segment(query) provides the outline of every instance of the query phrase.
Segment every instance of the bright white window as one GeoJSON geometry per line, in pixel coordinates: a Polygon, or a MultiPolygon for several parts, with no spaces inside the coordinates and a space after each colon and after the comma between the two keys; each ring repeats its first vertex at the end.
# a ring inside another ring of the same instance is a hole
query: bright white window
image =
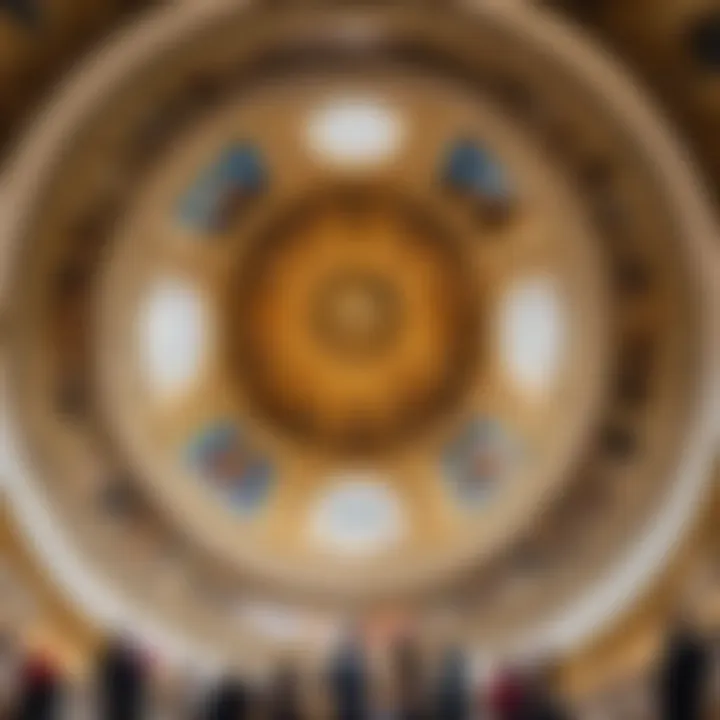
{"type": "Polygon", "coordinates": [[[502,303],[500,325],[500,345],[503,362],[511,378],[522,390],[536,393],[549,391],[559,372],[566,337],[566,320],[563,304],[552,278],[537,277],[522,281],[510,288],[502,303]]]}
{"type": "Polygon", "coordinates": [[[350,167],[365,167],[379,164],[391,158],[397,151],[401,143],[403,132],[403,123],[397,113],[380,102],[358,98],[348,98],[331,102],[314,111],[309,118],[307,125],[307,142],[314,155],[324,162],[334,165],[350,167]]]}
{"type": "Polygon", "coordinates": [[[327,551],[342,555],[364,557],[375,555],[388,549],[402,538],[405,530],[405,518],[401,501],[390,486],[374,473],[354,472],[333,477],[317,502],[311,514],[311,535],[316,545],[327,551]]]}
{"type": "Polygon", "coordinates": [[[204,302],[192,284],[179,279],[163,279],[153,284],[141,310],[139,321],[140,348],[141,362],[147,384],[156,393],[162,395],[176,394],[187,390],[198,375],[208,342],[208,322],[204,302]]]}

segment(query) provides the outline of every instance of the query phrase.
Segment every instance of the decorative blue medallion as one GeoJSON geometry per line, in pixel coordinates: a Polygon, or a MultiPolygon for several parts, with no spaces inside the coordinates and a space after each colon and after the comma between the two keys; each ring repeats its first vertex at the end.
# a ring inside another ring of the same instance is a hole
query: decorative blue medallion
{"type": "Polygon", "coordinates": [[[442,457],[443,475],[458,505],[472,509],[490,501],[501,483],[511,474],[516,467],[521,455],[520,445],[498,420],[486,418],[475,418],[465,426],[455,438],[446,446],[442,457]]]}
{"type": "Polygon", "coordinates": [[[229,503],[232,509],[246,515],[252,515],[258,511],[266,504],[274,474],[272,464],[252,446],[231,421],[220,421],[205,428],[191,441],[187,449],[187,461],[193,471],[207,482],[221,499],[229,503]]]}
{"type": "Polygon", "coordinates": [[[513,198],[513,188],[505,168],[490,151],[472,140],[460,139],[452,144],[445,157],[442,168],[442,180],[449,187],[458,192],[485,201],[507,203],[513,198]]]}
{"type": "Polygon", "coordinates": [[[179,218],[184,225],[197,232],[206,233],[223,232],[236,215],[248,201],[262,193],[267,186],[268,180],[267,171],[261,153],[252,142],[233,145],[222,151],[218,158],[200,174],[180,202],[178,210],[179,218]]]}

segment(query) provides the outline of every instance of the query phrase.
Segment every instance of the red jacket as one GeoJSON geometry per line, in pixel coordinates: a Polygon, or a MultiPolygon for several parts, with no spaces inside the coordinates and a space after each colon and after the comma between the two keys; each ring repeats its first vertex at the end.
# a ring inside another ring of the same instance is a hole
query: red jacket
{"type": "Polygon", "coordinates": [[[24,681],[27,686],[40,686],[50,684],[57,680],[59,674],[56,666],[50,657],[44,654],[37,654],[29,657],[25,663],[22,676],[24,681]]]}
{"type": "Polygon", "coordinates": [[[525,696],[525,687],[521,677],[512,671],[503,671],[492,681],[488,693],[488,701],[492,714],[500,720],[510,720],[518,716],[523,707],[525,696]]]}

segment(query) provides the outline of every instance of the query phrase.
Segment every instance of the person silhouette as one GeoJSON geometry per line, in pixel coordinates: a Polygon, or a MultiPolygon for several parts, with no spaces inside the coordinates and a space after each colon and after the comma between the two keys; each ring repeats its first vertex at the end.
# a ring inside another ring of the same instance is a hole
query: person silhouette
{"type": "Polygon", "coordinates": [[[527,681],[527,687],[522,716],[524,720],[566,720],[569,715],[560,698],[554,690],[555,676],[555,667],[550,663],[544,661],[529,670],[527,681]]]}
{"type": "Polygon", "coordinates": [[[128,638],[121,635],[116,635],[108,639],[99,656],[96,671],[96,681],[100,716],[105,720],[137,720],[142,717],[146,710],[148,685],[147,672],[143,659],[134,645],[128,638]]]}
{"type": "Polygon", "coordinates": [[[520,671],[511,665],[501,668],[491,681],[487,692],[489,709],[493,717],[499,720],[521,720],[525,705],[527,694],[525,679],[520,671]]]}
{"type": "Polygon", "coordinates": [[[394,679],[397,687],[398,705],[396,712],[397,720],[421,720],[429,716],[428,701],[425,691],[425,683],[422,654],[414,638],[410,636],[404,636],[397,640],[393,649],[393,667],[394,679]]]}
{"type": "Polygon", "coordinates": [[[346,637],[331,660],[329,672],[329,688],[331,696],[333,717],[337,720],[367,720],[369,711],[369,692],[368,673],[363,645],[358,634],[354,632],[346,637]]]}
{"type": "Polygon", "coordinates": [[[666,646],[660,669],[658,698],[659,704],[659,719],[664,720],[699,720],[703,715],[704,698],[710,667],[710,651],[703,638],[686,617],[680,616],[676,621],[668,637],[666,646]]]}
{"type": "Polygon", "coordinates": [[[468,720],[471,716],[471,704],[468,686],[468,670],[465,656],[459,647],[451,647],[445,654],[440,671],[433,712],[435,720],[468,720]]]}
{"type": "Polygon", "coordinates": [[[280,668],[271,685],[270,690],[268,720],[302,720],[304,714],[302,708],[300,673],[290,664],[285,664],[280,668]]]}
{"type": "Polygon", "coordinates": [[[245,720],[250,717],[252,705],[251,695],[243,682],[233,676],[228,675],[222,679],[210,695],[201,715],[201,720],[245,720]]]}
{"type": "Polygon", "coordinates": [[[36,653],[29,656],[25,663],[21,678],[19,691],[14,711],[10,713],[11,720],[61,720],[63,713],[63,684],[59,673],[52,660],[47,656],[40,653],[36,653]]]}

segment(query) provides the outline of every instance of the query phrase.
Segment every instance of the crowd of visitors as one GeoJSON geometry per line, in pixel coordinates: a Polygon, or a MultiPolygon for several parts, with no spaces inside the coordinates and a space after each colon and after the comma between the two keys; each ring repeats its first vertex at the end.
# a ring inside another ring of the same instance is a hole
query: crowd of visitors
{"type": "MultiPolygon", "coordinates": [[[[478,690],[471,680],[467,658],[460,648],[450,648],[431,673],[419,648],[412,637],[405,637],[391,646],[387,671],[391,692],[377,694],[366,650],[360,640],[349,636],[338,646],[328,662],[320,684],[326,701],[322,712],[308,706],[306,680],[294,665],[286,664],[265,684],[254,683],[229,675],[207,684],[192,702],[187,698],[173,711],[158,712],[151,701],[153,674],[145,657],[130,643],[117,637],[106,643],[94,664],[91,698],[81,717],[90,720],[311,720],[324,716],[331,720],[542,720],[562,720],[582,716],[568,710],[553,689],[555,684],[547,668],[506,669],[478,690]]],[[[666,653],[659,664],[656,711],[650,717],[660,720],[704,720],[702,700],[709,677],[710,656],[707,644],[688,627],[680,626],[670,635],[666,653]]],[[[5,707],[0,709],[0,720],[82,720],[77,710],[68,711],[67,684],[61,671],[45,657],[34,655],[24,658],[5,707]]]]}

